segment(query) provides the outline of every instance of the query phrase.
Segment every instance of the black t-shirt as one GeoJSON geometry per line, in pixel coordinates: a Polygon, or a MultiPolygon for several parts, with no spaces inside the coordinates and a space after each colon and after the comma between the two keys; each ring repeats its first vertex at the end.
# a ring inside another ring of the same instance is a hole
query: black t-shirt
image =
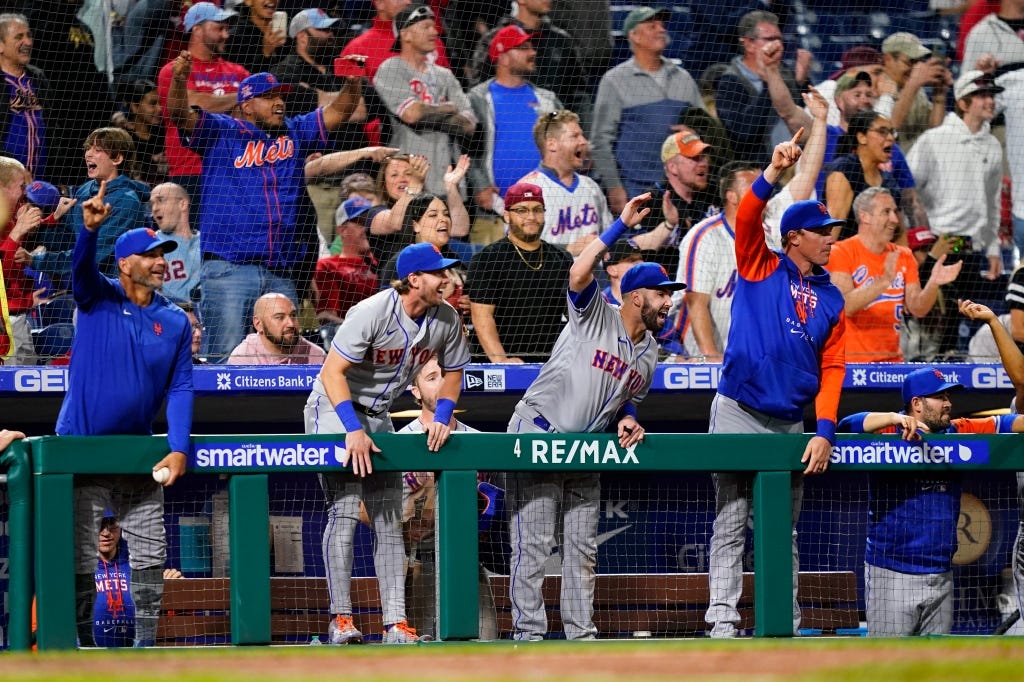
{"type": "MultiPolygon", "coordinates": [[[[564,324],[564,319],[569,272],[573,259],[567,251],[542,241],[540,249],[532,252],[518,249],[505,237],[486,247],[474,256],[470,263],[465,290],[472,302],[496,306],[494,314],[498,335],[508,356],[520,358],[528,362],[542,362],[546,360],[564,324]]],[[[478,355],[482,350],[474,338],[474,350],[478,355]]]]}

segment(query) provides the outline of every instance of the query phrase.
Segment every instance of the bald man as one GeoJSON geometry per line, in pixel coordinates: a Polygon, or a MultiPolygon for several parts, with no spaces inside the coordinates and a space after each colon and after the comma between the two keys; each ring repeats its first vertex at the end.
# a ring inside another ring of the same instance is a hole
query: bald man
{"type": "Polygon", "coordinates": [[[201,256],[199,234],[193,230],[190,224],[190,198],[184,187],[172,182],[155,185],[150,194],[150,208],[153,219],[159,230],[160,239],[172,241],[178,244],[178,248],[166,257],[167,263],[161,293],[176,302],[199,301],[200,272],[202,261],[201,256]]]}
{"type": "Polygon", "coordinates": [[[267,293],[255,302],[252,321],[256,333],[249,334],[230,354],[226,364],[245,365],[324,364],[325,350],[302,338],[298,324],[296,307],[286,295],[277,293],[267,293]]]}

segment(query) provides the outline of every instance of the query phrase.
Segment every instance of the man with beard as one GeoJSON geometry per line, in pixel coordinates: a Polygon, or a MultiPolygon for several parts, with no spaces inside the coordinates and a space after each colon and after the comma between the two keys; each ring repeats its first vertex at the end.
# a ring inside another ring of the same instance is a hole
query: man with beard
{"type": "Polygon", "coordinates": [[[487,212],[487,219],[479,221],[474,227],[485,226],[493,215],[496,230],[484,230],[485,234],[472,235],[475,243],[489,244],[502,236],[499,215],[503,212],[502,197],[509,187],[539,165],[540,154],[532,139],[532,130],[540,112],[562,109],[562,105],[553,92],[535,85],[526,79],[534,74],[536,63],[536,50],[532,42],[538,37],[516,25],[509,25],[496,32],[490,46],[490,57],[496,68],[496,76],[472,88],[468,97],[482,129],[475,139],[469,178],[478,206],[487,212]]]}
{"type": "MultiPolygon", "coordinates": [[[[621,448],[631,448],[642,442],[645,432],[636,420],[636,407],[647,395],[657,362],[658,346],[654,334],[660,331],[671,307],[671,293],[685,288],[656,263],[637,263],[623,275],[620,285],[622,304],[618,308],[606,302],[592,273],[605,252],[651,211],[641,206],[652,197],[647,192],[627,202],[620,218],[582,251],[569,270],[567,321],[547,362],[516,407],[508,427],[508,433],[600,433],[613,423],[621,448]]],[[[512,501],[510,583],[514,639],[531,641],[545,638],[548,626],[542,590],[546,564],[556,539],[558,520],[562,522],[562,582],[561,615],[567,640],[595,639],[598,633],[592,620],[601,478],[594,472],[528,473],[511,475],[512,501]]]]}
{"type": "Polygon", "coordinates": [[[255,332],[248,335],[230,354],[226,364],[247,365],[322,364],[325,356],[324,350],[301,337],[296,309],[289,297],[276,293],[262,295],[255,303],[252,321],[255,332]]]}
{"type": "MultiPolygon", "coordinates": [[[[960,475],[936,472],[926,475],[916,472],[884,473],[871,472],[869,476],[869,511],[865,558],[865,593],[868,636],[893,636],[949,634],[953,619],[953,556],[957,547],[957,523],[960,511],[961,482],[960,475]]],[[[920,434],[995,433],[1024,433],[1024,416],[1015,414],[978,418],[951,418],[950,390],[962,387],[957,383],[948,381],[938,369],[926,367],[907,374],[902,385],[903,412],[860,412],[845,418],[839,423],[839,431],[857,433],[900,433],[905,441],[920,440],[920,434]]],[[[969,301],[961,301],[960,310],[969,317],[995,319],[991,311],[969,301]]]]}
{"type": "Polygon", "coordinates": [[[504,198],[504,219],[508,227],[508,235],[482,249],[470,262],[464,293],[470,297],[473,326],[484,362],[504,363],[540,362],[547,357],[562,327],[565,285],[573,259],[567,252],[540,238],[545,222],[545,198],[539,186],[521,181],[509,188],[504,198]]]}
{"type": "Polygon", "coordinates": [[[246,313],[260,295],[277,291],[297,302],[294,266],[305,257],[303,237],[296,229],[300,193],[304,190],[304,161],[309,154],[324,148],[327,134],[347,120],[358,103],[360,78],[351,78],[332,104],[300,116],[285,118],[284,94],[292,89],[268,73],[255,74],[242,81],[237,96],[240,118],[189,108],[185,87],[193,64],[189,51],[184,51],[176,58],[168,98],[168,114],[184,135],[186,144],[201,155],[204,163],[203,202],[199,218],[202,241],[202,317],[207,326],[207,354],[222,358],[243,339],[246,313]]]}
{"type": "Polygon", "coordinates": [[[286,99],[287,108],[293,113],[305,113],[329,102],[345,86],[345,80],[334,75],[332,67],[333,59],[336,53],[334,27],[338,20],[330,17],[321,9],[307,9],[295,15],[290,22],[288,32],[293,41],[293,50],[270,70],[280,82],[292,85],[295,89],[286,99]]]}
{"type": "MultiPolygon", "coordinates": [[[[824,204],[816,201],[798,201],[784,211],[780,225],[782,252],[771,251],[766,244],[761,216],[776,183],[787,169],[795,165],[802,153],[797,143],[804,132],[800,128],[791,140],[776,145],[770,163],[741,199],[735,222],[735,249],[738,275],[732,307],[733,319],[743,322],[730,327],[718,389],[711,408],[709,433],[803,434],[804,410],[813,401],[816,414],[816,432],[806,446],[801,461],[807,464],[804,474],[825,472],[834,439],[839,398],[845,373],[844,302],[841,291],[831,283],[826,266],[834,239],[830,230],[842,221],[831,218],[824,204]]],[[[736,607],[742,593],[744,545],[753,496],[753,474],[748,472],[713,472],[716,500],[716,511],[709,560],[710,602],[705,618],[712,638],[736,638],[740,615],[736,607]]],[[[792,483],[793,629],[799,628],[800,613],[797,601],[798,558],[795,529],[802,499],[802,477],[796,475],[792,483]]]]}
{"type": "MultiPolygon", "coordinates": [[[[184,18],[184,28],[189,37],[188,48],[192,63],[186,86],[189,106],[198,107],[211,113],[225,114],[233,110],[237,103],[237,91],[242,80],[251,75],[245,67],[223,58],[229,36],[228,22],[237,12],[220,8],[210,2],[199,2],[190,7],[184,18]]],[[[173,120],[170,116],[168,99],[171,86],[175,61],[170,61],[162,67],[158,76],[158,96],[166,130],[166,156],[168,164],[168,179],[183,187],[191,199],[195,215],[201,214],[202,159],[196,152],[186,147],[173,120]]]]}

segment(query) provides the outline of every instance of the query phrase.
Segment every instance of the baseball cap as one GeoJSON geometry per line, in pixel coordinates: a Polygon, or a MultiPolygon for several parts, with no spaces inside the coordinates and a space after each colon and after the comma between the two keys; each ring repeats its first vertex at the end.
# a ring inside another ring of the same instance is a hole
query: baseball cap
{"type": "Polygon", "coordinates": [[[685,284],[671,279],[663,266],[653,262],[643,262],[633,266],[623,275],[620,285],[621,293],[625,294],[640,288],[649,288],[653,289],[662,288],[672,290],[681,290],[686,288],[685,284]]]}
{"type": "Polygon", "coordinates": [[[539,186],[531,183],[520,182],[513,185],[507,189],[504,199],[504,207],[507,209],[519,203],[526,201],[534,201],[539,202],[543,207],[544,201],[542,190],[539,186]]]}
{"type": "Polygon", "coordinates": [[[835,72],[830,77],[831,80],[837,80],[845,72],[854,67],[868,66],[882,63],[882,54],[876,49],[866,45],[861,45],[850,48],[844,52],[840,60],[842,68],[835,72]]]}
{"type": "Polygon", "coordinates": [[[43,210],[52,212],[58,206],[61,196],[60,191],[52,184],[42,181],[37,180],[29,184],[25,190],[25,194],[27,201],[43,210]]]}
{"type": "Polygon", "coordinates": [[[540,34],[528,32],[518,25],[510,24],[497,31],[491,41],[489,49],[489,57],[492,62],[496,62],[501,54],[518,47],[524,43],[538,39],[540,34]]]}
{"type": "Polygon", "coordinates": [[[164,254],[174,251],[178,246],[177,242],[162,239],[155,231],[149,228],[136,228],[125,232],[115,241],[115,256],[117,260],[144,253],[159,246],[164,254]]]}
{"type": "Polygon", "coordinates": [[[301,32],[310,28],[317,29],[327,29],[333,26],[339,20],[328,16],[324,10],[318,8],[314,9],[306,9],[298,13],[291,19],[288,30],[288,34],[290,38],[294,38],[301,32]]]}
{"type": "Polygon", "coordinates": [[[961,74],[955,83],[954,88],[955,99],[959,100],[967,96],[980,92],[995,94],[1003,92],[1005,88],[995,84],[994,77],[979,70],[970,70],[961,74]]]}
{"type": "Polygon", "coordinates": [[[918,226],[908,230],[907,234],[908,242],[908,247],[912,250],[916,250],[922,247],[930,245],[937,241],[937,236],[925,226],[918,226]]]}
{"type": "Polygon", "coordinates": [[[906,55],[909,59],[919,59],[930,55],[931,51],[923,45],[918,37],[908,32],[896,32],[886,38],[882,44],[882,52],[886,54],[893,54],[898,53],[906,55]]]}
{"type": "Polygon", "coordinates": [[[853,88],[860,83],[868,84],[869,88],[872,84],[871,76],[865,71],[859,71],[852,75],[848,74],[843,75],[837,80],[834,95],[838,95],[853,88]]]}
{"type": "Polygon", "coordinates": [[[400,33],[401,31],[427,19],[432,21],[435,20],[435,16],[430,7],[424,4],[410,4],[398,12],[393,21],[393,28],[394,41],[391,48],[392,53],[401,51],[400,33]]]}
{"type": "Polygon", "coordinates": [[[343,202],[336,211],[335,218],[335,225],[340,226],[346,223],[357,219],[369,210],[372,206],[372,202],[363,196],[355,195],[343,202]]]}
{"type": "Polygon", "coordinates": [[[461,262],[459,259],[444,258],[437,246],[431,243],[420,243],[405,247],[398,253],[396,264],[396,271],[399,279],[405,279],[410,273],[421,272],[429,272],[443,270],[461,262]]]}
{"type": "Polygon", "coordinates": [[[184,27],[186,32],[190,32],[197,25],[207,21],[211,21],[222,22],[237,15],[235,11],[221,8],[210,2],[200,2],[192,5],[186,13],[184,19],[184,27]]]}
{"type": "Polygon", "coordinates": [[[832,218],[824,204],[815,200],[804,200],[792,204],[784,213],[780,222],[780,234],[784,235],[791,231],[799,229],[815,229],[845,224],[844,220],[832,218]]]}
{"type": "Polygon", "coordinates": [[[613,265],[619,263],[626,259],[643,260],[642,250],[630,239],[620,239],[613,244],[605,256],[605,265],[613,265]]]}
{"type": "Polygon", "coordinates": [[[927,397],[956,388],[962,388],[961,384],[953,382],[948,382],[940,371],[933,367],[927,367],[912,372],[905,377],[902,386],[902,398],[904,404],[909,404],[914,397],[927,397]]]}
{"type": "Polygon", "coordinates": [[[647,6],[642,6],[634,9],[627,15],[623,23],[623,33],[627,34],[633,30],[638,24],[649,21],[653,19],[659,19],[664,22],[668,20],[671,15],[669,10],[665,8],[654,8],[647,6]]]}
{"type": "Polygon", "coordinates": [[[663,163],[668,161],[678,154],[689,158],[695,158],[700,155],[707,149],[712,146],[707,143],[703,142],[699,136],[693,132],[680,132],[669,136],[663,143],[661,150],[661,158],[663,163]]]}
{"type": "Polygon", "coordinates": [[[288,84],[283,84],[278,81],[274,75],[268,72],[261,72],[249,76],[242,81],[238,90],[237,99],[239,103],[245,102],[271,91],[281,91],[283,95],[292,91],[293,87],[288,84]]]}

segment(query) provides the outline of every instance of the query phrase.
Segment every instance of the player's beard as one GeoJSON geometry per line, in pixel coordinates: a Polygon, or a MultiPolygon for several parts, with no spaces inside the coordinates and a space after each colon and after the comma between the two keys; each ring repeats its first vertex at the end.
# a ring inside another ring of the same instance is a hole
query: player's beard
{"type": "Polygon", "coordinates": [[[941,433],[950,427],[950,415],[941,409],[937,410],[926,407],[922,411],[920,420],[928,429],[932,433],[941,433]]]}
{"type": "Polygon", "coordinates": [[[659,319],[660,307],[656,307],[650,303],[645,299],[641,308],[641,318],[647,330],[653,333],[661,331],[662,323],[659,319]]]}
{"type": "Polygon", "coordinates": [[[286,332],[279,336],[272,335],[271,333],[264,331],[264,334],[268,340],[274,345],[286,351],[295,347],[298,343],[298,332],[296,331],[286,332]]]}

